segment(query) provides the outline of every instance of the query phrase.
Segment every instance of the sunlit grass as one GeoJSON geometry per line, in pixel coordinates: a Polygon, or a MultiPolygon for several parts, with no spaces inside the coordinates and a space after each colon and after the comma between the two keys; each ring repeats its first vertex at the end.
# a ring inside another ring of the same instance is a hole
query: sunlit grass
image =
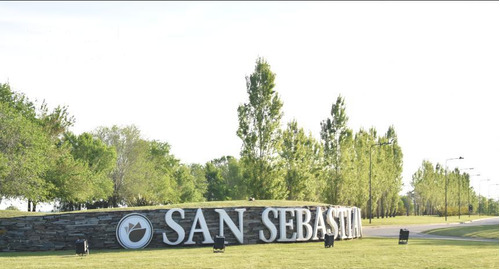
{"type": "Polygon", "coordinates": [[[197,202],[173,204],[168,205],[154,206],[130,207],[106,208],[80,211],[60,212],[55,213],[49,212],[45,213],[39,212],[11,211],[12,210],[0,210],[0,218],[4,218],[28,216],[34,216],[54,214],[61,214],[89,212],[127,211],[150,210],[162,209],[181,208],[207,208],[230,207],[260,207],[273,206],[278,207],[323,206],[329,206],[326,204],[317,202],[301,201],[277,200],[257,200],[253,201],[243,200],[233,200],[231,201],[197,202]]]}
{"type": "Polygon", "coordinates": [[[227,247],[225,253],[213,253],[211,247],[164,248],[134,251],[128,250],[91,250],[90,256],[80,257],[76,256],[74,251],[69,251],[6,253],[0,253],[0,263],[2,268],[137,268],[145,269],[150,268],[404,268],[499,268],[498,256],[499,250],[498,243],[437,240],[410,239],[408,245],[398,245],[398,239],[376,238],[364,238],[347,241],[336,241],[333,248],[324,248],[323,242],[305,243],[276,244],[235,245],[227,247]]]}
{"type": "Polygon", "coordinates": [[[436,235],[449,236],[469,237],[478,238],[482,238],[499,239],[499,225],[481,225],[479,226],[472,226],[450,227],[442,228],[425,231],[424,233],[436,235]]]}
{"type": "Polygon", "coordinates": [[[376,218],[372,219],[372,223],[370,225],[368,219],[363,219],[362,222],[363,226],[371,226],[394,225],[400,225],[423,224],[433,224],[446,223],[467,222],[472,220],[488,218],[492,216],[485,216],[471,215],[470,219],[467,214],[466,216],[461,216],[460,220],[457,216],[449,216],[446,222],[444,217],[434,216],[398,216],[391,218],[376,218]]]}
{"type": "Polygon", "coordinates": [[[37,216],[46,215],[46,213],[34,212],[17,211],[13,210],[0,210],[0,218],[11,218],[15,217],[32,216],[37,216]]]}

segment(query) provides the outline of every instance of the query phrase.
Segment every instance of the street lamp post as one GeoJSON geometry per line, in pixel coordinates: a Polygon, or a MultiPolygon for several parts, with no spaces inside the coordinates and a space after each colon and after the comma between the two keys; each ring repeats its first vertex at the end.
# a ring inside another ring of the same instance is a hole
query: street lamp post
{"type": "Polygon", "coordinates": [[[368,211],[369,218],[369,222],[371,225],[372,213],[372,184],[371,180],[372,172],[372,150],[373,146],[377,146],[388,145],[392,144],[392,141],[388,142],[372,144],[370,147],[370,157],[369,176],[369,213],[368,211]]]}
{"type": "Polygon", "coordinates": [[[447,203],[448,205],[447,198],[448,180],[447,171],[448,170],[447,163],[450,160],[459,160],[464,159],[464,158],[460,156],[459,158],[454,158],[446,159],[445,162],[445,221],[447,221],[447,203]]]}

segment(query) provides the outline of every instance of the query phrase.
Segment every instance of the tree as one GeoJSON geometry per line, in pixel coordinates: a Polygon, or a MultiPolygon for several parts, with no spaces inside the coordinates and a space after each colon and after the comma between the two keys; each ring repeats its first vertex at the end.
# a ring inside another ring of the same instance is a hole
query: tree
{"type": "Polygon", "coordinates": [[[326,186],[326,201],[329,203],[339,203],[339,189],[342,184],[343,178],[341,172],[341,146],[342,142],[346,137],[348,131],[347,124],[348,119],[345,106],[344,99],[339,95],[336,101],[332,106],[330,114],[331,118],[328,118],[321,123],[321,137],[323,144],[326,164],[329,170],[329,174],[326,186]]]}
{"type": "Polygon", "coordinates": [[[318,181],[317,172],[321,169],[320,165],[317,161],[321,145],[313,138],[310,133],[307,137],[303,128],[298,128],[297,121],[293,121],[288,124],[287,128],[283,133],[282,137],[283,141],[280,153],[284,163],[285,175],[285,180],[288,194],[287,199],[292,200],[304,200],[315,201],[319,200],[317,188],[322,185],[318,181]]]}
{"type": "Polygon", "coordinates": [[[373,138],[366,130],[360,129],[356,134],[354,140],[354,149],[355,157],[354,162],[355,166],[354,175],[355,179],[352,187],[354,188],[354,201],[353,205],[357,206],[360,208],[364,209],[364,216],[368,216],[369,200],[369,161],[370,147],[373,143],[373,138]]]}
{"type": "Polygon", "coordinates": [[[178,190],[179,194],[179,202],[183,203],[186,202],[199,202],[205,200],[204,193],[206,192],[205,175],[203,168],[199,164],[187,165],[181,164],[175,173],[175,177],[177,181],[178,190]]]}
{"type": "Polygon", "coordinates": [[[243,143],[241,154],[241,158],[244,168],[244,175],[247,185],[249,193],[259,199],[282,199],[286,197],[287,193],[283,176],[280,167],[278,155],[278,151],[280,144],[280,123],[282,116],[281,109],[283,105],[278,95],[274,90],[275,84],[275,74],[271,71],[270,66],[263,58],[257,58],[255,69],[251,75],[246,77],[247,92],[249,97],[249,102],[238,107],[238,111],[239,127],[236,135],[242,139],[243,143]]]}
{"type": "Polygon", "coordinates": [[[242,168],[238,159],[231,156],[225,156],[208,162],[205,166],[206,178],[208,186],[205,196],[208,201],[237,200],[245,199],[247,196],[247,191],[243,176],[242,168]]]}
{"type": "Polygon", "coordinates": [[[231,199],[230,192],[230,187],[227,180],[224,176],[224,174],[227,174],[227,162],[225,163],[221,159],[225,158],[221,158],[206,163],[205,168],[205,175],[207,182],[207,191],[205,194],[205,198],[209,201],[223,201],[231,199]]]}
{"type": "MultiPolygon", "coordinates": [[[[16,145],[24,147],[24,153],[17,151],[10,155],[9,167],[14,168],[5,177],[6,183],[4,187],[17,186],[8,194],[28,199],[28,210],[36,211],[36,203],[49,199],[53,199],[56,194],[69,193],[74,187],[73,183],[56,186],[55,184],[73,180],[69,178],[61,178],[72,176],[77,169],[77,163],[70,164],[73,160],[67,153],[66,147],[61,147],[61,137],[74,122],[74,118],[69,115],[67,107],[59,106],[50,112],[48,106],[44,101],[39,108],[23,94],[13,92],[8,84],[0,84],[0,103],[2,103],[4,119],[3,130],[5,135],[14,129],[16,134],[5,137],[5,142],[11,145],[15,140],[16,145]],[[74,169],[73,173],[63,173],[65,169],[70,167],[74,169]],[[57,170],[60,173],[52,173],[57,170]],[[16,162],[22,166],[17,166],[16,162]],[[34,165],[28,168],[30,164],[34,165]],[[17,157],[18,161],[14,161],[17,157]]],[[[6,145],[3,150],[8,150],[6,145]]]]}
{"type": "Polygon", "coordinates": [[[0,102],[0,158],[2,163],[0,166],[1,175],[0,180],[0,194],[9,198],[20,197],[36,202],[41,201],[46,201],[52,186],[45,181],[43,176],[52,164],[48,152],[53,150],[53,146],[47,136],[43,131],[40,126],[26,118],[13,108],[7,104],[0,102]]]}
{"type": "Polygon", "coordinates": [[[157,199],[158,203],[171,203],[178,200],[178,197],[176,181],[174,175],[179,166],[179,160],[175,158],[175,156],[170,153],[170,146],[167,142],[151,141],[150,144],[149,161],[153,163],[154,169],[158,175],[152,178],[156,179],[155,183],[150,185],[156,187],[152,191],[157,194],[157,199]]]}
{"type": "Polygon", "coordinates": [[[19,197],[28,199],[28,211],[35,210],[36,203],[47,200],[52,186],[46,182],[43,176],[55,161],[49,158],[55,149],[55,145],[51,143],[50,138],[44,130],[43,126],[36,116],[36,107],[25,95],[13,92],[8,84],[0,84],[0,162],[0,194],[9,197],[19,197]],[[31,208],[31,201],[35,205],[31,208]]]}
{"type": "Polygon", "coordinates": [[[380,179],[381,181],[379,185],[382,186],[378,203],[380,206],[379,211],[379,215],[387,217],[395,215],[398,209],[400,199],[399,194],[402,188],[402,181],[403,157],[401,148],[398,143],[397,135],[394,127],[390,126],[384,137],[379,139],[380,143],[386,142],[390,141],[391,144],[378,149],[378,153],[380,156],[380,161],[378,164],[378,173],[383,175],[380,179]]]}
{"type": "MultiPolygon", "coordinates": [[[[72,157],[74,169],[69,175],[77,175],[81,178],[74,178],[70,180],[70,184],[80,186],[85,195],[80,195],[78,199],[73,198],[65,195],[57,196],[61,201],[62,210],[73,210],[80,209],[84,202],[88,208],[96,208],[106,199],[113,194],[113,182],[109,176],[116,164],[116,153],[112,147],[106,145],[99,139],[93,136],[89,133],[83,133],[78,136],[66,131],[62,143],[61,148],[66,148],[70,156],[65,156],[65,160],[60,161],[67,164],[72,157]],[[74,173],[80,169],[83,170],[79,173],[74,173]]],[[[55,171],[49,179],[55,179],[64,174],[62,171],[55,171]]],[[[68,181],[71,177],[66,178],[68,181]]]]}
{"type": "Polygon", "coordinates": [[[110,128],[104,127],[98,128],[95,133],[95,136],[102,140],[108,146],[113,147],[116,152],[116,163],[115,167],[110,174],[113,184],[113,194],[108,200],[110,206],[116,207],[123,204],[128,205],[140,205],[151,204],[157,201],[155,195],[151,193],[156,191],[155,184],[149,184],[153,182],[158,182],[158,175],[154,168],[154,164],[149,161],[150,156],[150,147],[149,143],[141,138],[139,129],[133,125],[122,128],[115,126],[110,128]]]}

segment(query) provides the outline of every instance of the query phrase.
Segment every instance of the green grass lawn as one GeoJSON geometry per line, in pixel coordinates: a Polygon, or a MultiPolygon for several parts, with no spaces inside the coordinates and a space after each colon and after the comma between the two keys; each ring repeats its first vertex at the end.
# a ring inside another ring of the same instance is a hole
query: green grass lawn
{"type": "Polygon", "coordinates": [[[456,227],[452,227],[442,228],[425,231],[425,233],[430,234],[446,236],[472,237],[477,238],[482,238],[499,239],[499,225],[482,225],[480,226],[474,226],[456,227]]]}
{"type": "MultiPolygon", "coordinates": [[[[175,204],[159,206],[128,207],[124,208],[108,208],[89,210],[83,212],[95,212],[118,211],[127,211],[150,210],[160,209],[181,208],[210,208],[233,207],[283,207],[320,206],[329,206],[327,204],[316,202],[300,201],[278,200],[257,200],[253,201],[241,200],[235,200],[231,201],[198,202],[175,204]]],[[[0,210],[0,218],[4,218],[28,216],[56,214],[78,213],[83,211],[60,212],[54,213],[31,212],[7,210],[0,210]]]]}
{"type": "Polygon", "coordinates": [[[15,217],[32,216],[36,216],[45,215],[48,213],[32,212],[19,211],[11,210],[0,210],[0,218],[11,218],[15,217]]]}
{"type": "Polygon", "coordinates": [[[227,247],[225,253],[213,253],[211,247],[196,247],[149,249],[136,251],[126,250],[92,250],[89,256],[82,257],[76,256],[74,251],[60,251],[46,252],[0,253],[0,264],[2,268],[137,268],[145,269],[150,268],[404,268],[499,268],[499,248],[498,243],[443,240],[430,240],[416,239],[410,240],[408,245],[398,245],[397,239],[377,238],[366,238],[348,241],[336,241],[334,248],[324,248],[323,242],[306,243],[240,245],[227,247]]]}
{"type": "Polygon", "coordinates": [[[363,219],[362,222],[363,226],[371,226],[394,225],[398,225],[421,224],[432,224],[447,223],[464,222],[473,220],[478,219],[489,218],[493,216],[484,216],[472,215],[469,219],[469,215],[464,215],[459,220],[458,216],[449,216],[446,222],[444,217],[434,216],[397,216],[392,218],[388,218],[372,219],[372,223],[370,225],[368,219],[363,219]]]}

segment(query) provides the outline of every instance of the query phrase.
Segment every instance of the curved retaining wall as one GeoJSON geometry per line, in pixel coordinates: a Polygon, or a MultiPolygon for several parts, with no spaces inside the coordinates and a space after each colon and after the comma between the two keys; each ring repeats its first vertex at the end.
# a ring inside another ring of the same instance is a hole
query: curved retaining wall
{"type": "MultiPolygon", "coordinates": [[[[125,211],[90,212],[59,214],[0,219],[0,251],[34,251],[57,250],[75,250],[75,241],[80,238],[88,239],[90,249],[113,249],[122,248],[123,244],[117,239],[117,226],[124,217],[132,213],[137,213],[147,218],[152,226],[152,237],[146,247],[151,248],[212,244],[211,239],[217,235],[221,234],[221,226],[227,244],[251,244],[271,242],[319,241],[323,239],[325,231],[333,233],[337,239],[350,239],[362,236],[360,209],[353,207],[341,207],[337,206],[327,207],[303,206],[305,207],[241,207],[166,209],[125,211]],[[321,217],[316,213],[321,211],[321,217]],[[204,226],[208,231],[203,231],[204,226]],[[169,245],[164,239],[168,239],[169,245]]],[[[133,229],[134,223],[123,225],[127,231],[133,229]]]]}

